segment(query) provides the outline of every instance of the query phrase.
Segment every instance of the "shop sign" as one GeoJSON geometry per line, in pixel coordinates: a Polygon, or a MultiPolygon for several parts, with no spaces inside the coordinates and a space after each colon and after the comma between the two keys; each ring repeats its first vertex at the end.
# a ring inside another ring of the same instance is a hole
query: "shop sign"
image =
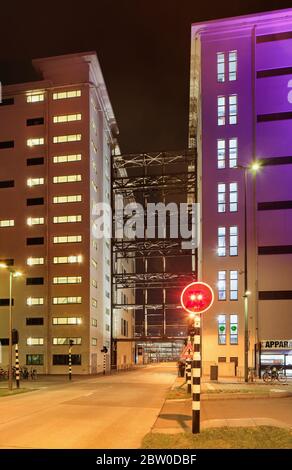
{"type": "Polygon", "coordinates": [[[261,349],[292,349],[292,340],[264,340],[266,341],[261,341],[261,349]]]}

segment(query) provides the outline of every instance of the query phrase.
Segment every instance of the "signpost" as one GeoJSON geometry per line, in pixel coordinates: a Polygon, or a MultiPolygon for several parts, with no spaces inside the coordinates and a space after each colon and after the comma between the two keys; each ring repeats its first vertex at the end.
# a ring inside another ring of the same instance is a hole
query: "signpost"
{"type": "Polygon", "coordinates": [[[184,288],[181,294],[181,304],[184,310],[189,313],[189,317],[193,319],[193,326],[189,332],[190,336],[193,337],[194,344],[192,366],[192,433],[200,433],[200,403],[201,369],[201,335],[200,314],[208,310],[212,305],[214,301],[214,293],[211,287],[207,284],[203,282],[193,282],[184,288]]]}

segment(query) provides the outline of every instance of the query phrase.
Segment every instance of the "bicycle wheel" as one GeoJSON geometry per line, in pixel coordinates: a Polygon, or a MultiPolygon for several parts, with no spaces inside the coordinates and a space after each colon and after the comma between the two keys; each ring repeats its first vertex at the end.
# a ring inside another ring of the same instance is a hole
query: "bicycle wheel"
{"type": "Polygon", "coordinates": [[[287,384],[288,381],[286,376],[283,372],[279,372],[281,373],[278,373],[278,381],[282,384],[287,384]]]}
{"type": "Polygon", "coordinates": [[[264,372],[263,376],[262,377],[264,382],[266,383],[270,383],[271,381],[271,376],[268,372],[264,372]]]}

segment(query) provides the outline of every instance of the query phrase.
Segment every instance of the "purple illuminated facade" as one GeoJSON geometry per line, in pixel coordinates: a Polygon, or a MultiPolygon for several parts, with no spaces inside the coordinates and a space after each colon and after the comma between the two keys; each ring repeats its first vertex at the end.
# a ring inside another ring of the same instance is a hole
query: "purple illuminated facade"
{"type": "Polygon", "coordinates": [[[246,291],[244,262],[245,244],[245,226],[247,231],[247,253],[248,324],[249,366],[258,368],[271,364],[281,364],[285,366],[287,374],[292,375],[292,9],[202,23],[192,25],[191,77],[190,96],[190,147],[197,142],[199,166],[199,199],[202,211],[202,222],[199,264],[199,278],[209,283],[216,290],[216,299],[212,308],[203,318],[203,372],[208,374],[210,365],[219,363],[219,374],[224,375],[243,375],[245,324],[244,296],[246,291]],[[256,173],[243,169],[255,161],[260,161],[260,170],[256,173]],[[245,207],[247,211],[247,223],[245,224],[245,207]],[[245,186],[245,173],[248,181],[245,186]],[[245,187],[247,200],[245,205],[245,187]]]}

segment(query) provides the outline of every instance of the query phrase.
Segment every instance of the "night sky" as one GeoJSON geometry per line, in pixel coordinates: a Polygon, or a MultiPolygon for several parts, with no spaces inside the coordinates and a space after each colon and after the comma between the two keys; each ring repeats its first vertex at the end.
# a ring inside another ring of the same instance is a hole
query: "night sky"
{"type": "Polygon", "coordinates": [[[29,1],[23,2],[1,2],[0,55],[0,81],[4,84],[26,81],[36,78],[31,65],[31,58],[95,50],[99,58],[111,100],[120,130],[120,145],[123,152],[136,152],[161,150],[182,149],[187,147],[189,67],[191,22],[193,22],[283,8],[291,7],[291,1],[279,1],[242,0],[207,2],[192,0],[102,0],[75,2],[61,1],[39,2],[29,1]]]}

